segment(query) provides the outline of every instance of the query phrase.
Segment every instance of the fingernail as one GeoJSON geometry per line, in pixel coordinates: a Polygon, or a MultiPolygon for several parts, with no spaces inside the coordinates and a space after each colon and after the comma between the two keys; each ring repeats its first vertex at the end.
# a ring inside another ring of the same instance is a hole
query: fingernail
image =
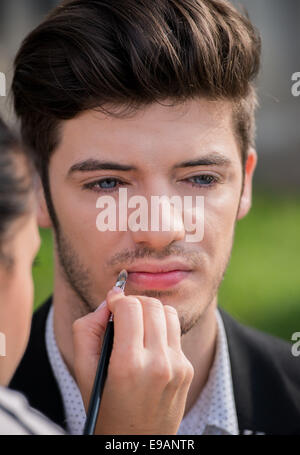
{"type": "Polygon", "coordinates": [[[108,296],[115,294],[122,293],[123,293],[123,290],[120,288],[116,286],[115,286],[108,292],[108,296]]]}
{"type": "Polygon", "coordinates": [[[116,292],[114,293],[120,293],[124,291],[120,288],[121,287],[116,286],[115,285],[112,289],[112,291],[116,292]]]}
{"type": "Polygon", "coordinates": [[[107,303],[105,299],[96,309],[95,311],[97,311],[104,307],[105,306],[107,306],[107,303]]]}

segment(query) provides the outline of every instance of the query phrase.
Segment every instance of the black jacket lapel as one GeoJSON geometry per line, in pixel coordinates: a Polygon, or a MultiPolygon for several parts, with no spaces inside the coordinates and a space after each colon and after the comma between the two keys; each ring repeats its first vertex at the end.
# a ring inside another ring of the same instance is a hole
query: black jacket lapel
{"type": "Polygon", "coordinates": [[[219,308],[226,332],[232,373],[233,386],[240,434],[253,434],[257,433],[274,434],[300,434],[300,359],[292,356],[290,344],[280,339],[243,325],[239,323],[223,310],[219,308]]]}

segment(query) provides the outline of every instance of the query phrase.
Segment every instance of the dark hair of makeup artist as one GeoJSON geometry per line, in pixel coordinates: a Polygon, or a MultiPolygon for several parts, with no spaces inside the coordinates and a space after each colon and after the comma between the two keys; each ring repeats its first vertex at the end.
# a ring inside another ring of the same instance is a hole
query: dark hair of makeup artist
{"type": "Polygon", "coordinates": [[[132,114],[140,107],[170,99],[174,104],[201,97],[213,100],[230,100],[233,106],[233,128],[240,147],[243,172],[249,146],[253,144],[255,132],[254,112],[257,103],[256,92],[253,84],[260,67],[261,40],[258,33],[248,18],[225,0],[71,0],[63,2],[53,10],[43,22],[25,38],[15,60],[15,70],[12,87],[15,111],[20,120],[22,137],[25,145],[32,151],[44,187],[47,204],[54,226],[58,227],[51,200],[48,176],[49,159],[59,142],[61,121],[69,119],[88,109],[96,109],[106,114],[120,117],[132,114]]]}
{"type": "Polygon", "coordinates": [[[14,265],[14,258],[11,251],[11,241],[16,231],[17,221],[19,221],[31,212],[32,207],[31,200],[33,185],[33,166],[28,156],[22,150],[17,139],[8,128],[0,117],[0,266],[4,266],[9,271],[14,265]]]}

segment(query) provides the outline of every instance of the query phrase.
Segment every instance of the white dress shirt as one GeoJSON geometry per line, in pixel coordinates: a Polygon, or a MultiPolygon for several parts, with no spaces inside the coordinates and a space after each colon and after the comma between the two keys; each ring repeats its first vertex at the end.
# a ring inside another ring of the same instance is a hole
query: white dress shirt
{"type": "MultiPolygon", "coordinates": [[[[182,420],[177,433],[179,435],[200,435],[204,434],[227,435],[225,434],[235,435],[239,434],[232,382],[230,361],[225,330],[221,316],[217,308],[216,315],[218,328],[217,337],[217,343],[214,361],[210,371],[208,379],[196,402],[186,415],[182,420]]],[[[53,326],[53,306],[52,304],[47,317],[46,328],[46,346],[49,359],[52,368],[62,396],[67,423],[67,429],[70,434],[82,434],[86,417],[84,407],[78,386],[68,370],[63,360],[56,343],[53,326]]]]}

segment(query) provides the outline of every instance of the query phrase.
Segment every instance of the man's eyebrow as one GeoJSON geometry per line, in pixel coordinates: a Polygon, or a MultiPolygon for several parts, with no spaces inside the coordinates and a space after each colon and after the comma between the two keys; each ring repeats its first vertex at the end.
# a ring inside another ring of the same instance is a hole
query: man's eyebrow
{"type": "MultiPolygon", "coordinates": [[[[76,172],[88,172],[102,170],[134,171],[138,170],[135,166],[122,164],[116,162],[108,161],[104,161],[92,159],[89,159],[76,163],[72,165],[68,172],[67,177],[76,172]]],[[[181,168],[198,166],[205,165],[224,165],[228,166],[232,164],[231,160],[224,155],[217,153],[212,153],[199,158],[192,160],[185,161],[175,165],[174,168],[181,168]]]]}
{"type": "Polygon", "coordinates": [[[224,166],[228,166],[232,164],[232,161],[227,157],[226,156],[219,153],[214,152],[197,159],[185,161],[175,165],[175,168],[181,168],[197,166],[214,165],[224,166]]]}
{"type": "Polygon", "coordinates": [[[85,172],[101,170],[112,170],[129,171],[136,170],[135,166],[121,164],[116,162],[96,160],[94,159],[89,159],[76,163],[72,165],[68,172],[68,176],[75,172],[85,172]]]}

